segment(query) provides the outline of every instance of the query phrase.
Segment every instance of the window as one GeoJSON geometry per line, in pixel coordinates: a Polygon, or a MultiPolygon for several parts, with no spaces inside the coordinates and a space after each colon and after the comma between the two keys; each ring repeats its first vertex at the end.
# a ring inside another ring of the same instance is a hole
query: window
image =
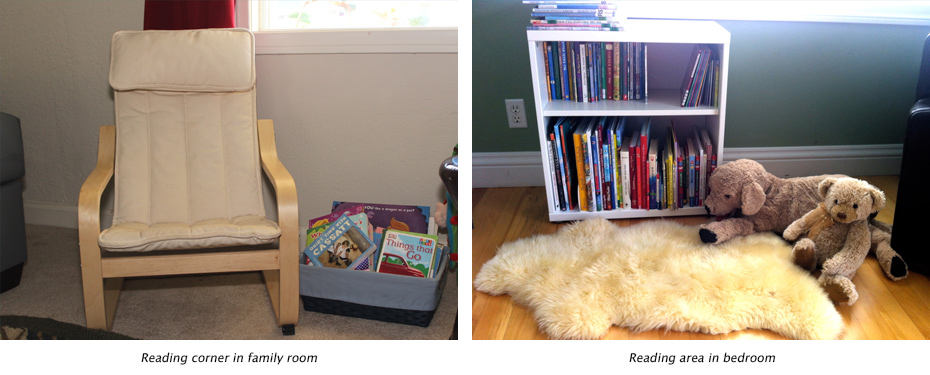
{"type": "Polygon", "coordinates": [[[917,1],[739,1],[627,1],[621,3],[627,11],[626,15],[630,18],[708,19],[713,20],[742,20],[836,22],[887,24],[916,25],[930,25],[930,3],[917,1]]]}
{"type": "Polygon", "coordinates": [[[457,53],[457,24],[460,20],[459,11],[462,2],[451,0],[417,1],[409,0],[392,1],[381,0],[341,1],[250,0],[237,2],[237,24],[250,29],[256,34],[256,54],[345,53],[457,53]]]}

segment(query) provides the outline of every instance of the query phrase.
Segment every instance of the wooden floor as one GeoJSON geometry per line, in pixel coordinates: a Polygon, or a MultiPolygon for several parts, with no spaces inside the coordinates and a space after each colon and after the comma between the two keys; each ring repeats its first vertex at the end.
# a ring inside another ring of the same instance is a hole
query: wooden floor
{"type": "MultiPolygon", "coordinates": [[[[838,310],[845,320],[846,328],[843,339],[930,339],[930,281],[926,276],[913,272],[904,280],[893,282],[886,278],[874,257],[869,256],[853,280],[860,294],[859,300],[852,306],[839,306],[838,310]]],[[[483,264],[494,257],[498,245],[528,236],[555,232],[563,223],[552,223],[548,221],[544,187],[540,187],[473,189],[473,245],[472,254],[473,266],[472,281],[483,264]]],[[[549,339],[539,329],[530,311],[514,303],[509,296],[490,296],[473,289],[472,326],[472,339],[549,339]]],[[[716,335],[658,330],[636,333],[614,326],[603,339],[708,339],[715,340],[752,339],[786,339],[768,330],[748,330],[716,335]]],[[[888,203],[876,218],[892,224],[897,190],[897,176],[861,177],[886,192],[888,203]]],[[[691,217],[667,218],[690,226],[709,221],[708,217],[691,217]]],[[[618,226],[627,226],[654,219],[611,220],[618,226]]]]}

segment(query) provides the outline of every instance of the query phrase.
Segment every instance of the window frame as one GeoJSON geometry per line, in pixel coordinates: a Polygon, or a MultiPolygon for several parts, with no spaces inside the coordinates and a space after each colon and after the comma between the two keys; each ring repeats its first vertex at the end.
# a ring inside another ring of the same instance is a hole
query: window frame
{"type": "Polygon", "coordinates": [[[806,22],[819,22],[930,26],[930,3],[922,1],[718,1],[651,1],[633,0],[622,2],[628,18],[716,20],[773,21],[806,22]],[[920,8],[919,12],[912,12],[915,7],[920,8]]]}
{"type": "MultiPolygon", "coordinates": [[[[250,29],[255,36],[256,54],[261,55],[290,54],[346,54],[361,53],[365,54],[376,53],[428,53],[451,54],[458,53],[458,28],[408,28],[386,29],[334,30],[279,30],[267,31],[253,30],[252,23],[253,13],[261,0],[238,0],[236,4],[236,15],[237,27],[250,29]]],[[[460,6],[471,5],[466,1],[459,1],[460,6]]]]}

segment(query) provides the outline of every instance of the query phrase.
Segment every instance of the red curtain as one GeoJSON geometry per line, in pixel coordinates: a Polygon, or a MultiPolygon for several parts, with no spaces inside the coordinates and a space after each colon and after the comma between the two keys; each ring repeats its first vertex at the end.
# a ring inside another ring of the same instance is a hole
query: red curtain
{"type": "Polygon", "coordinates": [[[144,11],[144,30],[170,30],[216,28],[235,28],[235,0],[146,0],[144,11]]]}

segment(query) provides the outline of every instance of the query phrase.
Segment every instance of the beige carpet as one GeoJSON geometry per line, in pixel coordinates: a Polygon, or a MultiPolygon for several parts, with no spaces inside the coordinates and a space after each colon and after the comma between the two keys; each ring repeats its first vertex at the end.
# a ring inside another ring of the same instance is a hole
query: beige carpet
{"type": "Polygon", "coordinates": [[[592,339],[602,337],[612,324],[637,331],[661,328],[717,334],[748,328],[769,329],[791,338],[806,339],[836,339],[843,331],[843,320],[814,277],[789,262],[791,246],[772,233],[762,233],[732,240],[718,246],[704,245],[699,239],[697,226],[685,226],[669,221],[652,221],[631,227],[617,227],[601,217],[562,227],[556,234],[535,236],[502,245],[495,256],[484,265],[475,279],[476,289],[493,295],[510,294],[516,302],[531,308],[542,331],[556,339],[592,339]]]}
{"type": "MultiPolygon", "coordinates": [[[[428,328],[309,312],[301,309],[295,336],[283,336],[276,324],[266,289],[258,272],[245,273],[126,279],[112,331],[139,339],[177,340],[192,339],[250,339],[273,340],[282,339],[315,340],[364,339],[400,339],[447,340],[452,333],[457,309],[457,289],[456,274],[449,274],[438,308],[428,328]]],[[[28,258],[20,285],[0,295],[0,314],[48,318],[63,322],[84,325],[83,304],[77,230],[73,229],[29,225],[27,229],[28,258]]]]}

